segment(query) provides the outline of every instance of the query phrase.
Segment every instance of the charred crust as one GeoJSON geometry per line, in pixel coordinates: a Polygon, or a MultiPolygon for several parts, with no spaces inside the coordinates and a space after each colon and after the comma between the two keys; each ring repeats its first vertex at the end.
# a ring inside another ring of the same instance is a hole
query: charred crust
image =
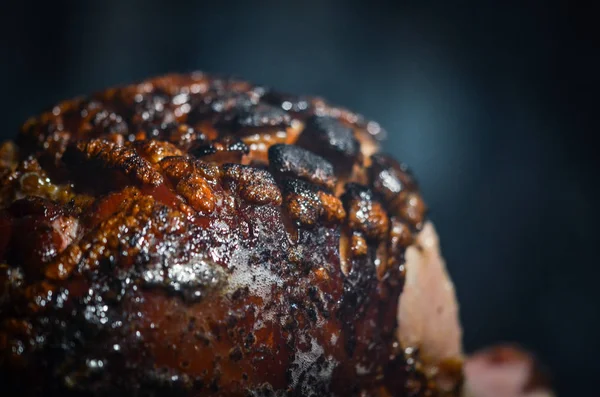
{"type": "Polygon", "coordinates": [[[204,161],[210,161],[225,164],[223,163],[241,162],[243,157],[249,153],[249,147],[237,137],[229,135],[223,137],[208,143],[202,143],[192,147],[189,152],[191,155],[201,159],[204,161]]]}
{"type": "Polygon", "coordinates": [[[344,174],[346,169],[351,168],[354,163],[360,160],[361,156],[359,143],[354,134],[353,129],[338,119],[330,116],[315,116],[309,118],[306,122],[304,130],[298,142],[298,144],[322,156],[331,160],[338,173],[344,174]]]}
{"type": "Polygon", "coordinates": [[[186,157],[180,156],[172,156],[164,159],[160,161],[159,166],[167,177],[173,179],[174,181],[178,181],[188,174],[194,171],[194,162],[190,159],[186,157]]]}
{"type": "Polygon", "coordinates": [[[284,199],[284,207],[291,218],[295,222],[299,225],[308,226],[314,226],[319,219],[322,209],[321,202],[318,196],[317,191],[312,185],[297,179],[287,179],[282,182],[282,188],[284,199]]]}
{"type": "Polygon", "coordinates": [[[256,105],[246,106],[239,106],[230,111],[218,124],[228,128],[237,133],[252,133],[258,130],[287,129],[290,125],[291,119],[290,115],[280,108],[266,104],[261,103],[256,105]]]}
{"type": "Polygon", "coordinates": [[[331,224],[339,224],[345,219],[346,215],[343,205],[340,199],[333,195],[324,191],[319,190],[317,194],[321,204],[322,208],[322,217],[325,222],[331,224]]]}
{"type": "Polygon", "coordinates": [[[183,152],[173,144],[168,142],[155,140],[144,140],[142,141],[136,141],[133,145],[137,150],[137,152],[147,160],[153,164],[157,164],[165,158],[167,157],[182,156],[183,152]]]}
{"type": "Polygon", "coordinates": [[[400,217],[414,228],[418,230],[423,226],[427,209],[419,193],[417,182],[409,169],[405,164],[399,163],[387,155],[377,153],[371,156],[371,165],[368,170],[371,189],[380,196],[388,209],[391,213],[400,217]]]}
{"type": "MultiPolygon", "coordinates": [[[[64,160],[67,165],[78,170],[78,172],[84,171],[93,172],[109,172],[113,171],[119,174],[120,179],[125,176],[125,180],[115,180],[114,182],[125,184],[129,183],[153,185],[155,186],[160,185],[163,181],[162,175],[154,169],[149,161],[140,156],[134,148],[130,146],[123,146],[101,139],[94,139],[87,141],[83,141],[74,146],[70,147],[65,155],[64,160]]],[[[81,179],[85,175],[80,175],[81,179]]]]}
{"type": "Polygon", "coordinates": [[[232,78],[196,73],[164,76],[62,102],[24,124],[14,143],[0,144],[0,341],[0,381],[27,394],[109,395],[114,393],[184,395],[403,395],[408,384],[417,397],[435,390],[419,370],[417,357],[399,355],[395,335],[397,302],[402,289],[404,252],[425,220],[426,210],[414,178],[406,167],[377,152],[383,128],[364,117],[316,98],[289,95],[232,78]]]}
{"type": "Polygon", "coordinates": [[[393,203],[399,194],[404,192],[417,190],[417,184],[411,172],[406,164],[399,163],[388,155],[377,153],[371,156],[371,165],[368,169],[372,189],[383,197],[386,202],[393,203]]]}
{"type": "Polygon", "coordinates": [[[342,197],[342,201],[345,209],[348,214],[348,224],[351,229],[364,233],[366,238],[379,241],[386,238],[389,228],[389,219],[387,213],[380,202],[376,200],[375,196],[371,190],[365,186],[354,183],[350,183],[346,185],[346,190],[342,197]]]}
{"type": "Polygon", "coordinates": [[[176,191],[197,211],[203,212],[205,214],[211,213],[214,209],[215,205],[213,194],[211,189],[207,181],[199,175],[196,171],[195,173],[188,174],[179,180],[176,186],[176,191]]]}
{"type": "Polygon", "coordinates": [[[284,179],[281,183],[282,188],[284,208],[286,212],[295,223],[300,226],[314,226],[318,221],[322,221],[328,224],[338,224],[344,219],[346,214],[341,202],[338,198],[330,194],[319,189],[313,185],[305,181],[297,179],[284,179]]]}
{"type": "Polygon", "coordinates": [[[232,191],[237,192],[241,198],[253,204],[261,205],[268,204],[273,204],[277,205],[281,204],[281,193],[271,174],[267,171],[249,166],[245,166],[237,164],[225,164],[223,167],[223,179],[224,185],[232,191]]]}
{"type": "Polygon", "coordinates": [[[323,158],[297,146],[281,144],[277,144],[270,147],[268,152],[269,164],[271,172],[278,178],[290,177],[304,180],[329,189],[333,189],[337,181],[331,164],[323,158]]]}

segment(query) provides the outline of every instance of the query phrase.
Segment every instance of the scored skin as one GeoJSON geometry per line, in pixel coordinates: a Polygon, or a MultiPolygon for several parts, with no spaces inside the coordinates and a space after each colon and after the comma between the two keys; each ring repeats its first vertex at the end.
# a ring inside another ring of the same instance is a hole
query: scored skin
{"type": "MultiPolygon", "coordinates": [[[[95,395],[119,394],[240,395],[441,395],[434,381],[418,367],[419,357],[407,355],[396,339],[398,301],[404,281],[404,253],[424,225],[425,208],[413,179],[405,168],[380,153],[371,161],[379,137],[385,135],[378,125],[346,110],[330,106],[320,99],[294,97],[231,79],[222,79],[196,73],[189,75],[171,75],[65,102],[25,123],[15,143],[0,145],[0,368],[9,394],[38,395],[52,393],[95,395]],[[39,238],[21,240],[23,229],[40,230],[39,238]]],[[[457,374],[447,395],[455,395],[461,376],[457,374]]]]}

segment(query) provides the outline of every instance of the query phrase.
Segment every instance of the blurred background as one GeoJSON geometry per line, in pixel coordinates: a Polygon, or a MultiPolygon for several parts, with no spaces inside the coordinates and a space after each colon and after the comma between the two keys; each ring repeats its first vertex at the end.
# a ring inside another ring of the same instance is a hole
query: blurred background
{"type": "Polygon", "coordinates": [[[76,1],[4,2],[0,7],[0,76],[1,138],[13,137],[22,121],[59,100],[165,72],[199,70],[235,75],[289,92],[320,95],[380,122],[390,132],[386,150],[411,165],[419,178],[437,228],[461,304],[467,352],[500,341],[515,341],[537,353],[552,373],[561,396],[581,395],[597,382],[600,323],[600,263],[593,253],[598,245],[597,220],[598,150],[591,131],[598,132],[599,45],[593,41],[594,13],[575,5],[471,2],[430,2],[390,3],[326,1],[304,2],[198,2],[120,1],[76,1]]]}

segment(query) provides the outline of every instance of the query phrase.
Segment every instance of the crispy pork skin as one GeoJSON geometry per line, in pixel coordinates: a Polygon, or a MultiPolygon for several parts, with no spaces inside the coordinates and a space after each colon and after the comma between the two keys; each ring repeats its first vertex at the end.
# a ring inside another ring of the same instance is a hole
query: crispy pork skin
{"type": "Polygon", "coordinates": [[[317,98],[292,96],[235,79],[196,74],[170,75],[62,102],[24,124],[15,141],[0,145],[0,375],[4,395],[283,396],[458,396],[462,379],[462,359],[456,300],[416,180],[406,166],[379,151],[379,140],[386,134],[378,124],[317,98]]]}

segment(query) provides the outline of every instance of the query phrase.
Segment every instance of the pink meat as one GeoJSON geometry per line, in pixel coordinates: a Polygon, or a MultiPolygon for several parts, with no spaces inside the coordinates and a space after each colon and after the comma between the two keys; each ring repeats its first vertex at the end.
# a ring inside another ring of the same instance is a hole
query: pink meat
{"type": "Polygon", "coordinates": [[[406,250],[406,277],[404,289],[400,299],[398,314],[399,327],[397,333],[403,348],[417,348],[430,376],[440,382],[444,381],[444,363],[460,362],[462,358],[462,351],[461,340],[462,332],[458,317],[458,305],[453,285],[446,270],[445,263],[440,253],[438,238],[433,223],[427,223],[419,234],[415,243],[406,250]]]}
{"type": "Polygon", "coordinates": [[[464,368],[465,378],[464,397],[552,397],[553,395],[537,366],[532,356],[511,346],[496,346],[477,353],[467,359],[464,368]]]}

